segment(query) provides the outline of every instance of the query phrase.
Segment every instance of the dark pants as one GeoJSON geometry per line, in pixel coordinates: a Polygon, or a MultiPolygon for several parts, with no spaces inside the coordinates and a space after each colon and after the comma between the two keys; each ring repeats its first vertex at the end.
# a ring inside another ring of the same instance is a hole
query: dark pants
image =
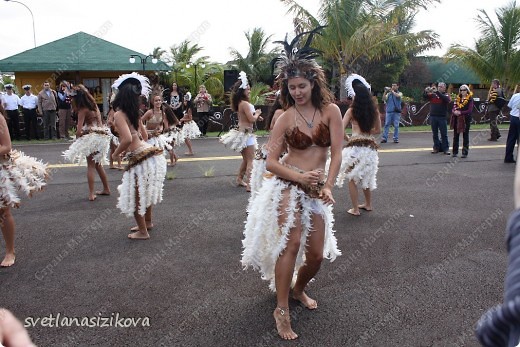
{"type": "Polygon", "coordinates": [[[20,140],[20,134],[19,115],[19,111],[17,110],[8,110],[6,111],[8,118],[8,127],[11,139],[20,140]]]}
{"type": "Polygon", "coordinates": [[[206,135],[209,119],[210,112],[198,112],[198,120],[197,124],[200,130],[203,135],[206,135]]]}
{"type": "Polygon", "coordinates": [[[490,121],[490,127],[491,133],[490,140],[495,141],[501,136],[497,124],[497,117],[500,112],[500,110],[495,110],[497,111],[488,111],[488,118],[490,121]]]}
{"type": "Polygon", "coordinates": [[[44,139],[56,139],[57,137],[56,124],[56,111],[54,110],[49,110],[45,111],[44,109],[43,114],[43,121],[44,135],[44,139]]]}
{"type": "Polygon", "coordinates": [[[505,156],[504,161],[513,161],[514,157],[513,153],[516,144],[520,138],[520,121],[519,117],[511,116],[510,119],[510,124],[507,139],[506,145],[505,156]]]}
{"type": "Polygon", "coordinates": [[[431,115],[430,120],[431,118],[431,127],[433,135],[433,149],[443,152],[449,152],[449,144],[447,132],[447,121],[446,116],[435,116],[431,115]],[[441,139],[439,140],[438,134],[440,130],[441,139]]]}
{"type": "MultiPolygon", "coordinates": [[[[463,133],[463,140],[462,155],[466,155],[467,157],[469,150],[469,132],[472,119],[472,115],[466,115],[465,118],[465,129],[463,133]]],[[[458,154],[459,142],[459,137],[460,133],[458,133],[456,127],[454,130],[453,145],[453,149],[452,151],[453,155],[458,154]]]]}
{"type": "Polygon", "coordinates": [[[39,136],[37,128],[37,116],[36,109],[29,109],[23,108],[24,122],[25,131],[27,140],[31,140],[31,133],[33,133],[35,139],[39,140],[39,136]]]}

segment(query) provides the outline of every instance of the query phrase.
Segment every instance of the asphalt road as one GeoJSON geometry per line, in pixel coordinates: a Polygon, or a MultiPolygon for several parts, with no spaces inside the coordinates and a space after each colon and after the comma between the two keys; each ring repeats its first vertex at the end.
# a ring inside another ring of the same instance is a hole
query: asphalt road
{"type": "MultiPolygon", "coordinates": [[[[60,154],[67,144],[31,145],[18,148],[51,164],[52,178],[46,190],[23,202],[21,208],[15,210],[17,263],[11,268],[0,270],[0,306],[10,309],[26,326],[38,346],[474,346],[478,345],[473,333],[475,323],[485,310],[501,302],[507,261],[505,245],[505,225],[513,206],[514,165],[503,163],[505,135],[499,143],[486,142],[487,132],[471,132],[472,146],[467,160],[431,153],[431,134],[427,133],[401,133],[399,144],[388,143],[381,147],[377,190],[373,194],[375,211],[355,217],[345,213],[350,206],[347,188],[335,190],[335,230],[342,256],[332,263],[326,262],[307,292],[319,301],[319,308],[313,313],[292,302],[293,328],[300,336],[296,342],[282,342],[276,335],[272,314],[276,299],[257,272],[242,270],[240,265],[242,232],[248,193],[232,185],[239,163],[236,153],[222,147],[215,138],[194,140],[195,158],[181,156],[178,166],[168,169],[169,179],[165,181],[164,201],[154,208],[154,228],[148,241],[130,241],[126,237],[134,219],[124,217],[116,207],[120,171],[107,169],[113,195],[89,203],[85,167],[62,165],[60,154]],[[55,326],[58,313],[61,326],[55,326]]],[[[3,240],[0,255],[4,254],[3,240]]]]}

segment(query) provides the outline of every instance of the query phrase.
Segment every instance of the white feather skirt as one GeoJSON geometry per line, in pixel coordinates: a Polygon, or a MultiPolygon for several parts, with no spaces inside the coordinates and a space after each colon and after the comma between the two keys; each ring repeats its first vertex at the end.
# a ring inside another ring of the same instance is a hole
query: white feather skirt
{"type": "Polygon", "coordinates": [[[183,138],[187,138],[192,139],[200,137],[201,133],[199,128],[196,123],[193,120],[183,124],[182,133],[183,138]]]}
{"type": "Polygon", "coordinates": [[[286,247],[291,228],[295,226],[297,212],[300,212],[300,220],[302,227],[301,241],[295,264],[295,275],[299,268],[305,264],[305,250],[308,235],[313,232],[312,219],[312,213],[318,213],[323,217],[325,225],[325,236],[323,254],[324,258],[333,261],[342,253],[337,247],[337,243],[333,229],[334,219],[332,211],[332,206],[328,206],[318,199],[311,198],[298,187],[271,175],[270,177],[264,176],[262,188],[255,198],[250,201],[247,209],[248,215],[244,231],[243,248],[241,263],[246,268],[251,267],[261,273],[262,279],[269,281],[271,290],[275,291],[275,267],[277,259],[286,247]],[[286,210],[287,216],[285,223],[279,227],[278,220],[282,207],[286,210]],[[280,206],[285,193],[289,195],[288,206],[280,206]]]}
{"type": "Polygon", "coordinates": [[[47,169],[47,165],[33,157],[27,156],[22,151],[12,150],[9,155],[0,160],[0,208],[11,207],[18,207],[20,203],[20,199],[19,192],[20,192],[30,197],[33,193],[41,190],[46,184],[46,180],[48,176],[47,169]]]}
{"type": "Polygon", "coordinates": [[[254,145],[256,150],[257,146],[256,135],[250,132],[238,131],[240,130],[232,129],[229,132],[221,136],[219,140],[221,143],[235,151],[240,153],[243,149],[247,147],[247,143],[250,138],[254,138],[254,145]]]}
{"type": "Polygon", "coordinates": [[[171,127],[165,134],[165,135],[170,141],[170,145],[174,146],[175,147],[180,147],[184,142],[184,136],[182,131],[183,130],[176,127],[171,127]]]}
{"type": "Polygon", "coordinates": [[[262,186],[264,176],[267,172],[266,167],[267,150],[267,146],[265,144],[258,148],[255,152],[255,159],[253,160],[253,164],[251,173],[250,182],[251,194],[249,200],[250,201],[255,198],[262,186]]]}
{"type": "Polygon", "coordinates": [[[89,132],[76,139],[70,146],[68,150],[64,151],[62,155],[68,161],[72,163],[83,164],[86,162],[86,157],[92,155],[95,162],[99,164],[108,164],[108,155],[110,148],[110,143],[112,140],[113,136],[108,128],[100,127],[90,128],[89,132]]]}
{"type": "Polygon", "coordinates": [[[172,139],[167,137],[163,134],[159,134],[158,136],[152,136],[148,138],[147,143],[157,148],[164,150],[168,150],[168,151],[172,149],[170,142],[172,142],[172,139]]]}
{"type": "Polygon", "coordinates": [[[369,189],[371,192],[377,188],[377,182],[376,178],[378,170],[378,166],[379,160],[377,150],[370,147],[360,146],[350,146],[344,148],[342,151],[342,162],[338,176],[336,180],[336,184],[339,188],[343,186],[345,179],[354,181],[359,186],[363,189],[369,189]]]}
{"type": "Polygon", "coordinates": [[[143,146],[136,151],[131,153],[130,156],[138,156],[141,152],[150,151],[157,151],[157,152],[135,165],[128,165],[123,175],[122,182],[118,187],[119,196],[117,206],[124,215],[133,216],[136,209],[140,216],[144,216],[148,207],[160,203],[163,197],[163,189],[167,168],[167,163],[165,158],[161,151],[154,147],[150,146],[143,146]],[[138,208],[136,205],[136,190],[139,195],[138,208]]]}

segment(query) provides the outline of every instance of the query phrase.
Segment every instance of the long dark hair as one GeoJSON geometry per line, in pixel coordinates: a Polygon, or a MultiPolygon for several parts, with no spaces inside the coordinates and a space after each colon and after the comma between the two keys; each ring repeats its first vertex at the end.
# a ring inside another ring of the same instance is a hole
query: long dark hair
{"type": "Polygon", "coordinates": [[[168,104],[164,103],[163,104],[163,110],[166,116],[168,123],[169,126],[175,125],[179,123],[179,121],[177,117],[175,115],[173,110],[168,104]]]}
{"type": "Polygon", "coordinates": [[[352,115],[354,119],[359,125],[360,129],[363,133],[369,133],[374,126],[376,120],[378,116],[378,112],[370,91],[362,82],[358,80],[354,80],[352,84],[355,94],[352,104],[352,115]]]}
{"type": "Polygon", "coordinates": [[[267,119],[267,123],[266,125],[267,129],[271,129],[271,124],[274,117],[275,112],[280,109],[284,110],[280,101],[280,95],[278,95],[275,100],[273,104],[269,109],[269,111],[267,119]]]}
{"type": "Polygon", "coordinates": [[[87,108],[88,110],[96,112],[98,108],[94,98],[83,84],[78,84],[74,89],[75,95],[72,96],[72,104],[74,109],[77,110],[87,108]]]}
{"type": "Polygon", "coordinates": [[[241,101],[249,101],[249,99],[246,95],[245,93],[245,89],[241,88],[240,87],[243,81],[239,80],[233,85],[231,92],[231,109],[235,112],[239,111],[238,110],[238,106],[241,101]]]}
{"type": "Polygon", "coordinates": [[[116,112],[118,109],[125,113],[130,122],[135,130],[139,130],[139,123],[140,119],[139,112],[140,101],[139,99],[140,95],[135,93],[135,86],[130,83],[124,83],[118,87],[119,89],[112,104],[116,112]]]}

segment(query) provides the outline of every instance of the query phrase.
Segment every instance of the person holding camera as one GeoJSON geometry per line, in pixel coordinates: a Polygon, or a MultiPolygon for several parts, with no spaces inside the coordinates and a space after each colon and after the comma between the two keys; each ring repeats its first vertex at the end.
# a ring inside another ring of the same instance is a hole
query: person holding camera
{"type": "Polygon", "coordinates": [[[472,117],[472,111],[474,102],[473,98],[473,94],[470,90],[468,85],[464,84],[459,87],[459,93],[455,100],[452,111],[452,116],[450,122],[450,127],[453,131],[454,136],[453,141],[452,157],[457,157],[459,146],[459,139],[461,132],[463,135],[463,142],[461,158],[467,158],[469,150],[469,133],[472,117]]]}
{"type": "Polygon", "coordinates": [[[382,136],[381,143],[386,143],[388,139],[388,136],[390,125],[393,125],[394,129],[393,140],[394,143],[399,143],[398,137],[399,135],[399,125],[401,113],[401,105],[402,93],[398,91],[399,86],[397,83],[393,83],[391,87],[386,87],[383,96],[383,100],[386,105],[386,113],[384,131],[382,136]]]}
{"type": "Polygon", "coordinates": [[[198,124],[203,137],[207,136],[206,135],[209,119],[209,113],[212,103],[212,99],[211,95],[207,91],[205,85],[200,85],[199,89],[199,93],[197,95],[194,100],[196,107],[199,120],[198,124]]]}
{"type": "Polygon", "coordinates": [[[430,102],[430,111],[431,127],[433,135],[433,147],[432,154],[441,152],[447,155],[450,155],[447,131],[447,120],[446,116],[448,111],[449,104],[451,101],[451,97],[446,92],[446,84],[443,82],[439,82],[437,86],[427,87],[422,96],[430,102]],[[438,136],[439,130],[441,135],[441,141],[438,136]]]}

